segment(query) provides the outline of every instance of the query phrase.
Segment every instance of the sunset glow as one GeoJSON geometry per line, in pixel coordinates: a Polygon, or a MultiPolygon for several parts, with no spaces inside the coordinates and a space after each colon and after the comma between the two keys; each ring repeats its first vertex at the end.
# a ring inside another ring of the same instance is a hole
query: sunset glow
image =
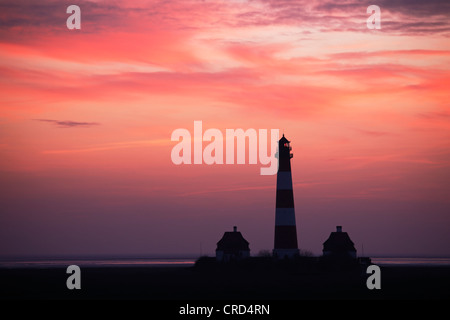
{"type": "Polygon", "coordinates": [[[171,161],[171,133],[178,128],[194,131],[194,121],[202,121],[205,129],[279,129],[292,143],[292,168],[299,247],[320,255],[323,243],[336,225],[344,225],[359,252],[362,243],[367,254],[450,255],[450,102],[450,6],[448,1],[338,1],[237,0],[103,1],[77,1],[82,17],[80,30],[66,29],[67,9],[71,1],[5,1],[0,6],[0,204],[0,255],[105,254],[213,254],[218,239],[235,224],[250,243],[251,255],[273,247],[276,176],[260,176],[260,164],[176,165],[171,161]],[[381,30],[368,30],[366,7],[374,3],[381,7],[381,30]]]}

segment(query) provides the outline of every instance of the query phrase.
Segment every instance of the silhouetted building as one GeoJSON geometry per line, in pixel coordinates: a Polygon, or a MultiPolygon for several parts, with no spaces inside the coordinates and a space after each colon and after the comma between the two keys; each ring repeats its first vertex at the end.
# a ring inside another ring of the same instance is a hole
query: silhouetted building
{"type": "Polygon", "coordinates": [[[227,262],[233,260],[240,260],[246,258],[250,256],[249,242],[243,238],[241,232],[238,232],[236,226],[233,227],[233,232],[225,232],[221,240],[217,243],[216,256],[216,261],[223,261],[227,262]]]}
{"type": "Polygon", "coordinates": [[[278,258],[290,258],[299,254],[297,239],[296,225],[294,203],[293,190],[290,159],[292,158],[290,143],[283,134],[282,138],[279,140],[278,153],[278,167],[277,178],[276,201],[275,230],[273,255],[278,258]]]}
{"type": "Polygon", "coordinates": [[[323,244],[323,258],[352,259],[356,259],[356,250],[353,243],[350,238],[347,232],[342,232],[342,226],[336,226],[336,232],[332,232],[327,240],[323,244]]]}

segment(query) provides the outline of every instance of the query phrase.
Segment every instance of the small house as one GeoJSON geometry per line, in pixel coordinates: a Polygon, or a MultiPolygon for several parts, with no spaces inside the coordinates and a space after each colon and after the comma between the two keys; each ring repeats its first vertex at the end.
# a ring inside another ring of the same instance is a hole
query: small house
{"type": "Polygon", "coordinates": [[[217,243],[216,256],[216,260],[225,262],[244,259],[250,257],[249,241],[245,240],[241,233],[237,231],[237,227],[235,225],[232,232],[225,232],[221,240],[217,243]]]}
{"type": "Polygon", "coordinates": [[[336,232],[332,232],[327,240],[323,244],[323,258],[352,259],[356,259],[356,250],[353,243],[350,238],[347,232],[342,232],[342,226],[336,226],[336,232]]]}

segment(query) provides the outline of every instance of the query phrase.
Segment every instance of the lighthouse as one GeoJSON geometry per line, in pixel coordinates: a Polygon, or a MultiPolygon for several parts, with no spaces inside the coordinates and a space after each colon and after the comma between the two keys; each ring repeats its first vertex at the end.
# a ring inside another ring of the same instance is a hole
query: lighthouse
{"type": "Polygon", "coordinates": [[[274,245],[273,256],[279,258],[291,258],[299,254],[297,239],[296,224],[293,193],[293,188],[291,170],[290,160],[292,157],[290,143],[283,134],[282,138],[279,140],[278,153],[278,168],[277,177],[276,200],[275,226],[274,245]]]}

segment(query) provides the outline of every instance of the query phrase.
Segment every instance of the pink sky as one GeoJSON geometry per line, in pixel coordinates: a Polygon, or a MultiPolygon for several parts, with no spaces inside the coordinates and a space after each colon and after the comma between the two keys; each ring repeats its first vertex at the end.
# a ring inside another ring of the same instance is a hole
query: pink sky
{"type": "Polygon", "coordinates": [[[322,244],[338,224],[348,231],[359,252],[363,243],[365,254],[450,255],[450,112],[449,99],[450,75],[450,6],[447,1],[341,1],[337,4],[324,1],[241,0],[185,1],[88,1],[70,2],[3,1],[0,7],[0,204],[0,255],[200,253],[213,254],[217,240],[235,224],[249,242],[252,254],[273,247],[276,176],[259,176],[260,165],[173,165],[170,156],[173,145],[170,133],[179,127],[193,131],[193,120],[202,120],[204,129],[281,129],[291,141],[294,155],[292,164],[299,248],[321,254],[322,244]],[[81,7],[81,30],[66,29],[66,7],[73,3],[81,7]],[[381,7],[381,30],[368,30],[366,8],[373,3],[381,7]]]}

